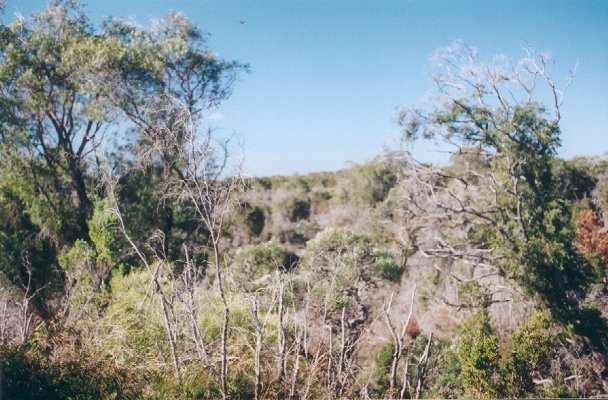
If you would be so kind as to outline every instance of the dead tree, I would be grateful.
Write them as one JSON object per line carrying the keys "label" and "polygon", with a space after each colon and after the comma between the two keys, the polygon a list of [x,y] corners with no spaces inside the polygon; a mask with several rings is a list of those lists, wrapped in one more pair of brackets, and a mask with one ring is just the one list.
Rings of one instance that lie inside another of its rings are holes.
{"label": "dead tree", "polygon": [[[222,320],[219,369],[210,368],[218,377],[222,398],[228,398],[228,343],[230,312],[224,281],[220,243],[226,221],[236,201],[235,193],[242,189],[242,181],[239,170],[240,165],[234,166],[229,162],[228,142],[217,142],[210,129],[201,130],[202,114],[192,115],[186,105],[174,98],[162,97],[145,115],[151,123],[147,127],[147,142],[139,148],[139,160],[143,166],[155,164],[169,151],[172,155],[171,168],[179,173],[168,176],[162,189],[161,201],[175,201],[191,212],[193,217],[208,234],[207,249],[212,257],[210,263],[215,274],[215,287],[220,297],[223,311]],[[179,359],[177,330],[179,325],[173,302],[176,298],[181,301],[188,317],[195,347],[207,364],[211,360],[196,322],[197,305],[193,296],[194,284],[194,267],[189,249],[184,248],[185,266],[182,278],[183,284],[177,285],[172,275],[171,280],[171,291],[167,294],[160,283],[158,274],[161,263],[153,266],[145,254],[129,235],[116,200],[113,212],[118,216],[119,228],[150,274],[154,289],[160,300],[168,338],[171,346],[176,372],[179,377]],[[162,239],[162,252],[156,257],[162,261],[166,256]],[[113,183],[109,185],[113,191]]]}
{"label": "dead tree", "polygon": [[294,356],[294,362],[290,386],[289,397],[291,399],[295,398],[297,382],[298,382],[298,375],[300,371],[300,352],[302,349],[302,344],[303,330],[299,325],[296,329],[295,341]]}
{"label": "dead tree", "polygon": [[[478,306],[507,301],[515,296],[512,290],[506,288],[505,279],[531,286],[524,274],[508,265],[533,238],[551,213],[551,184],[545,185],[550,179],[551,160],[559,144],[559,125],[564,94],[574,75],[570,75],[561,89],[550,76],[551,58],[549,54],[538,54],[528,48],[525,58],[514,64],[504,57],[486,63],[481,61],[475,49],[461,42],[457,42],[437,52],[434,60],[439,69],[433,76],[436,87],[434,94],[435,107],[417,106],[403,108],[399,117],[406,140],[429,139],[437,141],[441,150],[451,155],[455,167],[451,169],[436,167],[405,157],[403,165],[404,179],[411,188],[406,206],[424,223],[426,236],[412,245],[424,256],[446,260],[447,268],[436,266],[439,271],[451,277],[457,285],[469,281],[475,281],[486,286],[491,298],[479,302]],[[484,230],[501,242],[500,246],[493,245],[482,235],[475,235]],[[565,287],[569,284],[556,271],[552,285]],[[530,258],[522,254],[522,264]],[[552,265],[541,266],[550,270]]]}
{"label": "dead tree", "polygon": [[220,390],[224,399],[228,397],[228,341],[230,314],[230,309],[227,298],[222,267],[222,251],[220,244],[226,221],[236,201],[235,194],[243,188],[239,164],[235,167],[230,164],[228,146],[228,142],[219,142],[214,138],[210,129],[203,132],[200,125],[202,116],[192,114],[184,103],[172,97],[163,97],[150,113],[151,119],[158,122],[150,129],[150,145],[140,153],[140,158],[145,161],[154,161],[163,156],[167,147],[172,149],[174,168],[180,172],[174,177],[165,182],[163,199],[177,201],[190,210],[209,235],[209,249],[212,254],[212,264],[215,274],[216,288],[220,297],[223,310],[221,340]]}
{"label": "dead tree", "polygon": [[[27,282],[23,284],[23,295],[20,303],[16,303],[17,308],[19,311],[19,339],[21,343],[24,343],[30,335],[32,327],[32,322],[35,316],[31,309],[30,304],[33,299],[37,296],[40,291],[46,288],[46,285],[42,286],[35,290],[32,290],[32,267],[27,255],[24,255],[23,262],[27,275]],[[6,312],[8,305],[8,301],[4,307],[2,323],[6,325]],[[6,334],[4,326],[2,329],[2,335]]]}
{"label": "dead tree", "polygon": [[176,377],[181,384],[180,362],[178,351],[177,324],[175,323],[176,319],[174,304],[167,295],[160,281],[159,271],[164,261],[158,259],[156,263],[151,262],[146,255],[134,241],[131,237],[125,225],[123,217],[115,197],[114,192],[113,182],[108,181],[106,187],[114,205],[109,211],[115,215],[118,223],[118,228],[145,267],[149,274],[151,281],[153,293],[157,296],[160,301],[165,331],[170,347]]}
{"label": "dead tree", "polygon": [[414,286],[411,299],[409,311],[407,317],[402,323],[401,330],[397,331],[390,317],[390,313],[395,293],[393,292],[389,300],[388,305],[384,312],[387,324],[392,337],[394,350],[393,351],[393,355],[391,361],[391,367],[389,375],[389,386],[390,393],[393,393],[397,383],[397,376],[399,368],[399,362],[403,353],[405,341],[405,337],[413,312],[414,302],[416,290],[416,286]]}
{"label": "dead tree", "polygon": [[287,327],[284,321],[284,304],[285,288],[283,279],[280,272],[278,272],[279,285],[278,302],[278,321],[277,325],[278,349],[279,360],[278,364],[279,374],[279,381],[282,382],[285,378],[287,374],[287,359],[286,354],[287,344],[286,335]]}
{"label": "dead tree", "polygon": [[419,399],[422,390],[423,384],[426,374],[426,368],[430,354],[430,350],[432,342],[433,337],[433,333],[431,332],[426,346],[423,354],[419,362],[417,369],[416,382],[415,386],[416,388],[415,395],[415,399]]}
{"label": "dead tree", "polygon": [[200,331],[198,324],[198,315],[199,311],[195,297],[195,292],[197,285],[197,281],[196,277],[200,275],[195,266],[194,262],[191,258],[187,246],[184,244],[185,267],[182,273],[183,287],[183,291],[178,291],[176,295],[184,306],[184,310],[189,319],[192,332],[192,339],[195,344],[199,358],[207,364],[211,368],[212,374],[219,378],[219,374],[213,363],[212,363],[207,350],[207,346]]}
{"label": "dead tree", "polygon": [[255,345],[254,360],[255,382],[255,399],[259,400],[261,395],[262,386],[261,377],[261,365],[260,361],[263,343],[263,331],[264,327],[259,318],[259,307],[257,294],[250,297],[252,315],[254,324],[256,341]]}

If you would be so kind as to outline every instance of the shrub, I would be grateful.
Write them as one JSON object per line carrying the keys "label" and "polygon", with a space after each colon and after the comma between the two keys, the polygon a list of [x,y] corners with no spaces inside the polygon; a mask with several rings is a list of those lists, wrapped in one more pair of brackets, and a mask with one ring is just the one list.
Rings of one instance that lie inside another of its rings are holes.
{"label": "shrub", "polygon": [[372,252],[375,259],[374,263],[374,267],[378,275],[387,280],[397,282],[399,281],[404,271],[403,267],[397,264],[394,260],[392,255],[386,248],[379,246],[374,246]]}
{"label": "shrub", "polygon": [[512,352],[505,366],[503,375],[505,383],[506,395],[510,397],[523,397],[535,393],[535,386],[533,380],[533,376],[545,376],[549,371],[555,352],[553,348],[554,344],[553,336],[547,330],[549,327],[549,322],[546,316],[537,312],[531,318],[529,322],[523,325],[513,334],[512,341]]}
{"label": "shrub", "polygon": [[350,315],[351,320],[360,322],[367,317],[365,302],[359,297],[381,280],[398,280],[403,272],[401,268],[394,263],[388,250],[381,246],[369,235],[344,228],[329,228],[319,233],[314,239],[308,242],[301,264],[312,285],[312,296],[313,300],[327,305],[331,318],[339,318],[339,312],[343,306]]}
{"label": "shrub", "polygon": [[395,281],[399,280],[403,272],[403,268],[395,263],[392,254],[369,235],[344,228],[329,228],[319,233],[313,240],[308,242],[306,252],[309,264],[319,261],[327,263],[332,260],[337,261],[336,265],[346,268],[342,275],[351,275],[355,277],[360,273],[370,278],[380,278]]}
{"label": "shrub", "polygon": [[458,357],[461,367],[460,379],[463,387],[465,396],[477,398],[494,398],[501,397],[502,389],[497,381],[499,377],[499,352],[498,339],[492,332],[488,320],[487,311],[483,310],[475,315],[472,322],[468,328],[470,330],[462,336],[458,352]]}
{"label": "shrub", "polygon": [[376,383],[380,392],[383,393],[389,388],[389,375],[393,357],[394,349],[394,344],[389,342],[380,348],[377,355],[375,359],[376,373]]}
{"label": "shrub", "polygon": [[339,200],[344,203],[350,203],[361,208],[374,207],[379,203],[386,199],[391,189],[397,184],[398,176],[397,168],[394,166],[385,162],[374,162],[368,164],[356,166],[347,173],[347,177],[343,186],[340,191]]}
{"label": "shrub", "polygon": [[259,236],[262,232],[265,226],[265,215],[263,210],[261,207],[244,202],[241,206],[241,209],[236,222],[239,227],[250,236],[255,237]]}
{"label": "shrub", "polygon": [[141,398],[141,387],[138,377],[125,369],[119,367],[108,359],[95,358],[75,348],[61,349],[59,357],[51,356],[52,351],[44,351],[38,347],[34,341],[23,345],[15,346],[6,345],[0,346],[0,366],[2,398],[7,400],[52,399],[136,399]]}
{"label": "shrub", "polygon": [[494,379],[498,369],[499,354],[498,341],[496,336],[478,332],[471,337],[464,340],[459,350],[459,358],[462,370],[460,376],[466,396],[477,398],[494,398],[501,397],[501,391]]}
{"label": "shrub", "polygon": [[310,201],[306,198],[295,198],[288,207],[289,213],[289,219],[293,222],[309,218],[310,212]]}
{"label": "shrub", "polygon": [[116,359],[120,365],[143,365],[164,363],[170,354],[165,332],[159,303],[155,301],[145,303],[149,298],[150,279],[149,272],[145,270],[135,270],[126,275],[115,274],[111,280],[112,292],[104,316],[105,323],[101,332],[104,338],[102,342],[106,353]]}
{"label": "shrub", "polygon": [[439,346],[435,346],[432,353],[435,357],[435,373],[436,375],[432,381],[429,378],[429,389],[428,398],[458,398],[462,397],[462,380],[461,382],[462,369],[458,352],[460,348],[460,341],[456,339],[449,344],[443,345],[439,341]]}
{"label": "shrub", "polygon": [[291,266],[284,264],[288,257],[288,253],[279,242],[275,240],[270,241],[263,243],[245,246],[238,249],[232,262],[233,269],[236,273],[241,274],[250,279],[257,279],[280,269],[286,269]]}

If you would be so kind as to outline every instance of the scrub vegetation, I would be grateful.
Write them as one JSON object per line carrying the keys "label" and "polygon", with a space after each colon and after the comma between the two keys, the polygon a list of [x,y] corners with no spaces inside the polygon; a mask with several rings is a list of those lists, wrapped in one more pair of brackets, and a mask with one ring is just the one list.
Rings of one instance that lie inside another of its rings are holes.
{"label": "scrub vegetation", "polygon": [[206,46],[205,35],[182,14],[171,13],[146,28],[115,17],[95,25],[74,1],[56,1],[40,12],[0,27],[0,399],[402,398],[441,398],[600,397],[608,395],[608,158],[559,159],[561,107],[569,81],[560,87],[549,74],[550,57],[529,48],[520,62],[482,62],[472,47],[458,41],[436,53],[434,102],[406,107],[398,114],[405,141],[432,140],[452,155],[447,165],[420,163],[409,152],[391,151],[368,162],[335,172],[319,172],[301,176],[244,177],[232,143],[217,136],[207,116],[230,95],[238,76],[249,72],[246,63],[221,59]]}

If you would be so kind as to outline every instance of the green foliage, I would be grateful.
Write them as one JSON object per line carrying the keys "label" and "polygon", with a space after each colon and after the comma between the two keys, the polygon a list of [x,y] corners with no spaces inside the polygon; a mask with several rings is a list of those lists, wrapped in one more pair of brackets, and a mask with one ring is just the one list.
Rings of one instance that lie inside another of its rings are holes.
{"label": "green foliage", "polygon": [[290,268],[290,265],[285,265],[288,257],[288,253],[279,242],[275,240],[259,244],[245,246],[238,249],[232,262],[232,272],[243,276],[238,277],[248,283],[270,275],[274,275],[274,272],[284,270]]}
{"label": "green foliage", "polygon": [[480,309],[461,329],[457,351],[460,373],[457,380],[461,383],[465,396],[477,398],[494,398],[501,397],[501,387],[499,383],[499,367],[500,355],[498,339],[494,334],[489,321],[487,309]]}
{"label": "green foliage", "polygon": [[67,288],[69,292],[71,304],[82,311],[91,312],[98,310],[102,305],[104,301],[103,291],[108,289],[108,282],[112,270],[118,266],[117,262],[120,246],[124,247],[124,243],[119,239],[116,231],[117,217],[109,211],[110,205],[109,200],[101,199],[94,202],[94,212],[88,223],[91,243],[81,239],[76,240],[73,245],[64,247],[63,252],[58,256],[58,261],[67,279]]}
{"label": "green foliage", "polygon": [[343,203],[349,203],[361,208],[374,207],[379,203],[386,199],[390,191],[397,183],[398,169],[389,163],[383,162],[375,162],[362,165],[358,165],[348,171],[346,179],[339,193],[338,199]]}
{"label": "green foliage", "polygon": [[112,205],[109,199],[101,199],[94,202],[94,211],[92,217],[88,222],[90,239],[95,250],[95,259],[96,263],[111,266],[116,263],[120,247],[124,249],[125,245],[119,238],[116,229],[118,222],[117,216],[110,210]]}
{"label": "green foliage", "polygon": [[460,398],[463,396],[462,389],[463,385],[461,380],[462,368],[458,352],[460,346],[460,342],[457,338],[450,343],[439,347],[433,346],[433,354],[435,354],[435,361],[433,365],[437,371],[437,376],[433,382],[429,383],[430,389],[426,397],[439,398]]}
{"label": "green foliage", "polygon": [[533,377],[543,377],[547,375],[550,369],[550,365],[555,353],[555,341],[553,335],[548,330],[550,326],[547,316],[536,312],[531,318],[529,322],[523,325],[513,334],[512,341],[512,352],[505,366],[503,374],[504,378],[506,394],[510,397],[526,397],[535,393],[535,386],[533,381]]}
{"label": "green foliage", "polygon": [[[20,289],[26,286],[29,279],[28,273],[31,273],[31,288],[32,292],[39,290],[39,298],[46,299],[52,297],[53,289],[61,284],[61,272],[57,264],[57,250],[54,234],[43,226],[39,226],[32,220],[31,211],[22,198],[27,193],[21,189],[19,180],[0,165],[0,214],[2,218],[0,222],[0,274],[4,275],[10,282]],[[58,219],[65,215],[53,215],[53,218]]]}
{"label": "green foliage", "polygon": [[352,231],[345,228],[329,228],[319,233],[313,240],[307,243],[307,254],[309,266],[318,263],[334,263],[335,268],[342,268],[338,276],[338,283],[350,283],[360,274],[370,277],[381,278],[395,281],[399,280],[404,269],[395,263],[391,253],[370,236],[364,233]]}
{"label": "green foliage", "polygon": [[276,210],[287,217],[289,221],[294,222],[306,219],[310,216],[310,201],[308,197],[303,195],[290,197],[280,202],[276,206]]}
{"label": "green foliage", "polygon": [[579,201],[585,198],[590,198],[598,180],[597,177],[606,166],[601,167],[603,163],[598,160],[584,157],[576,157],[570,160],[564,160],[557,158],[554,159],[552,169],[554,177],[556,197],[572,201]]}
{"label": "green foliage", "polygon": [[247,202],[241,203],[241,205],[237,219],[237,225],[251,237],[256,237],[261,234],[265,226],[265,216],[264,211],[261,207],[252,205]]}
{"label": "green foliage", "polygon": [[33,344],[26,344],[19,346],[0,345],[0,370],[2,374],[2,398],[8,400],[83,399],[136,399],[141,398],[141,387],[139,383],[140,379],[127,370],[116,366],[110,360],[95,358],[81,352],[63,352],[59,358],[53,357]]}
{"label": "green foliage", "polygon": [[404,268],[396,263],[392,254],[385,248],[380,246],[373,249],[373,254],[375,258],[374,267],[375,273],[382,277],[384,279],[395,282],[399,282],[404,272]]}
{"label": "green foliage", "polygon": [[465,396],[476,398],[496,398],[501,397],[501,389],[499,384],[494,381],[499,370],[499,355],[498,340],[496,336],[482,331],[477,331],[464,338],[459,348],[458,355],[461,366],[461,371],[460,378],[464,390]]}
{"label": "green foliage", "polygon": [[388,343],[381,347],[377,354],[375,358],[376,376],[376,384],[380,393],[384,393],[389,387],[389,375],[393,357],[394,351],[394,347],[393,343]]}
{"label": "green foliage", "polygon": [[70,300],[73,305],[86,304],[92,299],[100,288],[99,283],[93,273],[95,269],[94,251],[88,243],[79,239],[70,247],[68,251],[59,255],[58,260],[60,265],[71,283],[69,286],[72,290]]}
{"label": "green foliage", "polygon": [[251,369],[245,370],[240,368],[234,375],[234,379],[231,380],[229,390],[231,397],[237,399],[250,399],[254,397],[255,387],[255,380]]}
{"label": "green foliage", "polygon": [[104,338],[103,345],[106,354],[111,355],[119,365],[145,365],[149,363],[159,364],[168,361],[170,353],[163,325],[160,305],[158,302],[146,303],[147,295],[151,281],[147,270],[131,271],[128,275],[114,274],[110,283],[112,290],[110,299],[104,314],[104,318],[107,322],[103,327],[102,334]]}

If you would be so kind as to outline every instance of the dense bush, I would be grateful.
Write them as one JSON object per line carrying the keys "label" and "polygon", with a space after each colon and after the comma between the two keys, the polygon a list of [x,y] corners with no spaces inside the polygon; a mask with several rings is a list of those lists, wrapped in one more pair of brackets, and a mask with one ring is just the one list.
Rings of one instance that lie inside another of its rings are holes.
{"label": "dense bush", "polygon": [[531,317],[529,322],[523,325],[513,334],[511,354],[506,363],[504,370],[505,394],[509,397],[526,397],[535,394],[536,388],[533,379],[547,376],[550,370],[551,362],[555,354],[555,341],[552,333],[547,330],[550,326],[547,316],[537,313]]}
{"label": "dense bush", "polygon": [[[435,139],[453,149],[450,166],[419,163],[400,151],[340,171],[244,180],[205,117],[228,97],[243,63],[221,59],[206,47],[205,34],[180,13],[170,13],[147,28],[115,17],[95,25],[75,0],[56,0],[42,12],[0,26],[0,386],[0,399],[45,399],[354,398],[395,396],[402,382],[409,397],[418,392],[408,384],[423,376],[421,356],[428,342],[431,352],[421,389],[423,397],[601,396],[607,392],[608,362],[607,290],[608,238],[608,161],[597,158],[557,159],[561,93],[546,74],[546,58],[532,55],[511,69],[480,63],[474,49],[459,42],[435,56],[450,68],[434,78],[440,92],[438,105],[406,108],[399,116],[406,138]],[[527,83],[549,83],[543,90],[556,95],[553,112],[532,97]],[[411,292],[413,316],[407,326],[401,325]],[[401,362],[396,375],[388,376],[392,360]]]}
{"label": "dense bush", "polygon": [[24,345],[0,345],[0,378],[2,399],[9,400],[18,400],[77,399],[81,400],[104,399],[140,399],[142,388],[141,382],[144,377],[134,371],[119,367],[113,363],[111,359],[91,356],[72,347],[63,350],[59,358],[33,344]]}
{"label": "dense bush", "polygon": [[252,245],[244,246],[237,251],[231,263],[231,271],[237,284],[250,290],[266,284],[274,278],[275,274],[285,271],[292,267],[291,263],[293,259],[278,241],[274,240],[268,242]]}
{"label": "dense bush", "polygon": [[260,235],[264,229],[265,225],[265,217],[264,210],[260,207],[256,205],[253,205],[247,202],[242,202],[237,218],[237,225],[247,233],[250,237],[256,237]]}
{"label": "dense bush", "polygon": [[308,242],[306,248],[309,266],[310,267],[317,263],[329,262],[334,261],[335,265],[326,265],[331,268],[345,268],[340,274],[339,282],[343,280],[342,276],[348,281],[347,276],[355,277],[361,274],[371,278],[376,278],[398,281],[403,273],[403,267],[396,264],[391,253],[371,236],[367,234],[350,230],[345,228],[330,228],[321,232],[312,240]]}
{"label": "dense bush", "polygon": [[344,203],[350,203],[359,208],[374,207],[379,203],[385,200],[391,190],[396,184],[399,176],[397,167],[385,162],[373,162],[366,164],[356,166],[346,173],[346,177],[339,191],[338,199]]}
{"label": "dense bush", "polygon": [[489,332],[479,331],[471,334],[464,338],[460,346],[458,354],[461,367],[461,373],[460,377],[463,387],[465,396],[476,398],[497,398],[502,397],[502,392],[497,375],[499,371],[499,355],[498,338]]}

